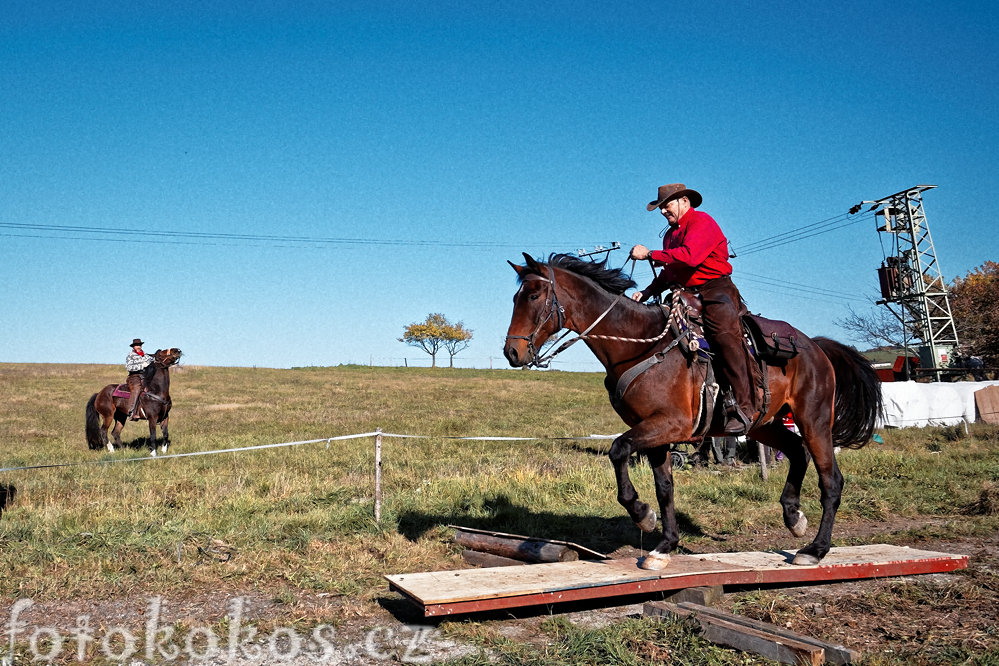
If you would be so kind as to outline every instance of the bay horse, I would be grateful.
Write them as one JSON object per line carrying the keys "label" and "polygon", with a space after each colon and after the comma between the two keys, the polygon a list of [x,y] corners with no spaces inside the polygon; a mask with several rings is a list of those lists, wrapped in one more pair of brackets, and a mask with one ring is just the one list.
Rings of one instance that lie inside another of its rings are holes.
{"label": "bay horse", "polygon": [[[148,422],[151,455],[156,456],[157,445],[156,426],[160,427],[162,434],[162,452],[166,453],[169,444],[168,419],[172,403],[169,393],[169,368],[178,362],[182,355],[181,349],[171,348],[157,351],[152,355],[154,361],[144,369],[143,383],[145,387],[135,411]],[[115,394],[119,384],[109,384],[91,397],[86,406],[86,439],[91,450],[106,447],[109,452],[122,445],[120,434],[128,419],[127,409],[128,397]],[[114,442],[109,440],[107,432],[112,420],[116,423],[111,433]]]}
{"label": "bay horse", "polygon": [[[608,453],[616,474],[618,500],[641,530],[650,534],[657,527],[656,511],[640,500],[627,472],[631,454],[645,453],[654,474],[656,495],[662,516],[662,541],[639,564],[653,570],[665,567],[679,540],[674,510],[674,486],[669,452],[672,444],[698,440],[704,435],[722,435],[723,419],[720,414],[701,414],[707,363],[698,362],[684,331],[672,324],[669,308],[640,304],[623,294],[636,285],[622,270],[563,254],[552,254],[544,264],[524,253],[525,267],[510,263],[519,275],[520,286],[514,297],[514,310],[503,352],[512,367],[546,365],[553,353],[544,358],[538,351],[563,327],[578,335],[554,352],[582,339],[606,370],[605,384],[615,410],[630,429],[615,439]],[[794,329],[797,336],[797,356],[768,367],[769,397],[766,410],[758,413],[748,436],[785,453],[790,465],[780,501],[784,524],[796,538],[805,536],[808,522],[800,508],[800,493],[809,453],[818,473],[823,514],[814,540],[796,552],[794,565],[815,565],[829,552],[834,519],[842,497],[843,479],[834,455],[834,446],[859,448],[870,440],[881,405],[880,383],[870,363],[852,348],[825,337],[811,339]],[[801,436],[784,427],[781,417],[791,412]]]}

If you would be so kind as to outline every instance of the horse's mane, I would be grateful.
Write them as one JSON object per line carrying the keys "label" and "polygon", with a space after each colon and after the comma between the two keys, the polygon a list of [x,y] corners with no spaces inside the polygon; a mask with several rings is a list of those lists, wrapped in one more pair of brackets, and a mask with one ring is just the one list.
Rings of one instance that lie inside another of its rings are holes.
{"label": "horse's mane", "polygon": [[598,262],[581,259],[572,255],[557,253],[552,253],[548,260],[549,265],[560,268],[590,279],[607,291],[613,294],[623,294],[627,289],[635,287],[636,283],[619,268],[610,268],[606,266],[607,259]]}

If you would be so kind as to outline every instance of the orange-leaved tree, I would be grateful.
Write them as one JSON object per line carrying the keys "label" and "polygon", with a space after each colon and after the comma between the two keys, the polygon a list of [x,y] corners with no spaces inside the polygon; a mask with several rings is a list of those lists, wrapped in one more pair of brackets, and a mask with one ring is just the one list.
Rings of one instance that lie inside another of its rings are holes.
{"label": "orange-leaved tree", "polygon": [[999,263],[987,260],[984,264],[972,270],[964,278],[956,278],[950,286],[950,303],[963,355],[981,357],[986,367],[999,367]]}
{"label": "orange-leaved tree", "polygon": [[461,322],[454,324],[450,323],[442,313],[432,313],[422,322],[415,322],[405,327],[403,336],[399,341],[422,349],[430,355],[432,360],[432,367],[436,367],[436,355],[442,348],[450,353],[450,367],[453,367],[453,360],[455,355],[467,347],[472,337],[472,331],[465,328]]}

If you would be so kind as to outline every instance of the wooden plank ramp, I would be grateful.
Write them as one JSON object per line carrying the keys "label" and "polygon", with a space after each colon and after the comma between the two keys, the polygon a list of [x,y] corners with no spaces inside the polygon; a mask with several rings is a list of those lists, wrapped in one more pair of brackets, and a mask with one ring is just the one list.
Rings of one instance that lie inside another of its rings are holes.
{"label": "wooden plank ramp", "polygon": [[902,546],[870,545],[833,548],[819,565],[792,566],[795,551],[752,552],[692,555],[674,555],[667,569],[655,572],[640,569],[635,558],[595,561],[584,560],[537,564],[517,567],[483,568],[387,575],[389,586],[422,608],[426,617],[440,616],[677,590],[697,586],[825,582],[944,572],[967,568],[968,556],[920,550]]}

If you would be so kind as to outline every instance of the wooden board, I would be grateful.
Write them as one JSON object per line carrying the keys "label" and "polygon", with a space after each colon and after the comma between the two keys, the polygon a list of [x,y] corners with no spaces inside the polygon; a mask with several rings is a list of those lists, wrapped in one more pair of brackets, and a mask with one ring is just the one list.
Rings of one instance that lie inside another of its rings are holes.
{"label": "wooden board", "polygon": [[925,551],[890,544],[832,548],[820,565],[798,566],[790,564],[795,553],[790,551],[687,555],[674,555],[668,568],[657,572],[641,570],[636,559],[561,562],[512,567],[398,574],[385,576],[391,587],[421,607],[427,617],[675,590],[704,585],[734,585],[780,583],[822,582],[951,571],[967,567],[967,556]]}
{"label": "wooden board", "polygon": [[976,403],[980,417],[983,421],[990,424],[999,424],[999,386],[990,386],[974,392]]}

